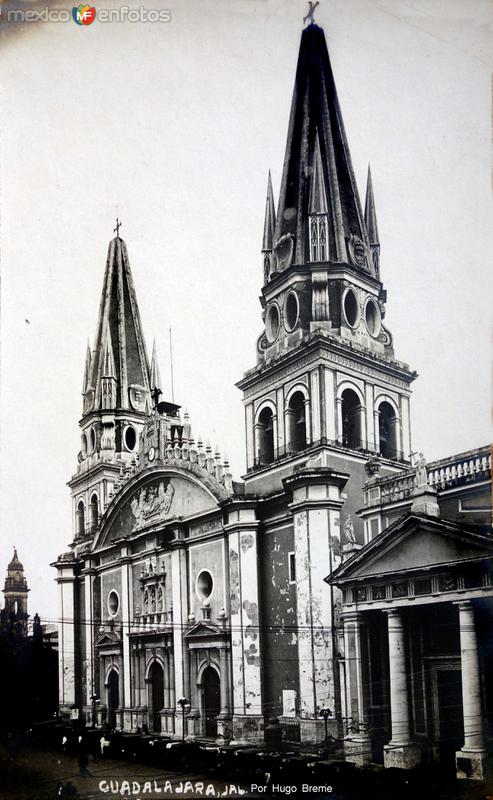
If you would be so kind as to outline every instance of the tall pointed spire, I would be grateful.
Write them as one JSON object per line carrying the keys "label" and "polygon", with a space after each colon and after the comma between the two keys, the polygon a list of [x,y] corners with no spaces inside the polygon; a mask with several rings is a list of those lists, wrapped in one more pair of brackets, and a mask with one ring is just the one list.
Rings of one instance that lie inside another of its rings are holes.
{"label": "tall pointed spire", "polygon": [[118,234],[109,245],[96,337],[90,372],[90,388],[94,390],[94,397],[88,411],[97,410],[103,407],[101,384],[102,378],[112,378],[116,381],[114,407],[122,409],[144,410],[142,403],[142,396],[147,404],[150,398],[149,365],[136,297],[125,243]]}
{"label": "tall pointed spire", "polygon": [[269,169],[268,178],[264,226],[262,252],[272,252],[274,231],[276,222],[274,198],[270,171]]}
{"label": "tall pointed spire", "polygon": [[365,207],[365,223],[367,231],[369,243],[371,248],[373,262],[377,278],[379,274],[379,262],[380,246],[375,206],[371,172],[370,164],[368,170]]}
{"label": "tall pointed spire", "polygon": [[[325,186],[328,228],[328,247],[325,261],[334,262],[347,262],[374,275],[367,235],[335,84],[323,30],[315,24],[310,24],[302,33],[288,132],[277,219],[274,237],[274,249],[283,241],[281,248],[286,251],[285,241],[292,240],[292,263],[305,264],[310,260],[310,232],[308,222],[309,205],[313,182]],[[320,158],[316,155],[317,146],[320,151]]]}

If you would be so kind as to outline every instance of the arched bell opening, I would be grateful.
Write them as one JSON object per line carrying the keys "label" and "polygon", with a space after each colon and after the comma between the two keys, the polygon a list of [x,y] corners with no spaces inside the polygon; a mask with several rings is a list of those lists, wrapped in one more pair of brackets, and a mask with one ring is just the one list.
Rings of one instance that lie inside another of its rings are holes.
{"label": "arched bell opening", "polygon": [[164,706],[164,672],[160,662],[154,661],[150,666],[148,678],[149,696],[150,722],[154,733],[161,733],[161,712]]}
{"label": "arched bell opening", "polygon": [[361,423],[361,403],[357,394],[351,389],[345,389],[342,394],[342,444],[346,447],[356,449],[362,447]]}
{"label": "arched bell opening", "polygon": [[398,458],[397,435],[397,416],[395,411],[391,404],[384,400],[379,406],[379,432],[380,452],[382,456],[391,459]]}
{"label": "arched bell opening", "polygon": [[301,391],[296,391],[291,397],[289,401],[287,410],[288,444],[290,450],[297,452],[306,448],[307,444],[307,433],[305,403],[305,397]]}
{"label": "arched bell opening", "polygon": [[81,499],[77,505],[76,516],[76,534],[80,536],[84,535],[85,531],[85,508],[84,503]]}
{"label": "arched bell opening", "polygon": [[89,510],[89,520],[91,532],[95,531],[98,525],[99,514],[98,501],[98,496],[95,494],[93,494],[90,501]]}
{"label": "arched bell opening", "polygon": [[202,694],[202,714],[204,721],[204,728],[205,736],[209,738],[216,738],[218,730],[217,723],[217,718],[220,713],[220,677],[217,671],[211,666],[207,666],[202,674],[201,686]]}
{"label": "arched bell opening", "polygon": [[270,464],[274,459],[274,421],[272,409],[266,406],[261,412],[258,419],[257,429],[258,453],[258,460],[260,464]]}
{"label": "arched bell opening", "polygon": [[115,669],[111,669],[107,678],[107,704],[108,714],[107,718],[109,724],[112,728],[116,728],[116,713],[119,706],[119,677],[118,673]]}

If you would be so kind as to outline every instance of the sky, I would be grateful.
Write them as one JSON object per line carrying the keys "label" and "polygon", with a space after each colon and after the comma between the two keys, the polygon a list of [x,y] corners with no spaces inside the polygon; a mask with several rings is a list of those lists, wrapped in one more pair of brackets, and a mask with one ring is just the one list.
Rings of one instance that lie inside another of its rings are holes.
{"label": "sky", "polygon": [[[96,22],[85,28],[69,22],[0,22],[1,125],[0,129],[1,411],[1,516],[0,583],[16,544],[31,590],[29,610],[50,621],[57,617],[55,573],[50,565],[72,540],[69,488],[65,485],[76,468],[84,359],[88,337],[93,343],[108,244],[118,215],[128,249],[148,350],[156,338],[166,396],[170,398],[169,327],[173,331],[174,397],[190,414],[194,435],[219,446],[238,478],[244,470],[244,425],[240,391],[234,385],[255,362],[255,341],[260,332],[261,244],[267,175],[270,167],[277,201],[299,42],[306,3],[296,0],[141,0],[124,4],[131,8],[170,9],[170,22]],[[325,30],[360,194],[364,196],[367,167],[371,163],[381,245],[381,274],[388,293],[386,325],[393,333],[396,356],[419,372],[412,400],[412,446],[433,460],[491,442],[491,298],[492,294],[491,95],[493,4],[488,0],[322,0],[315,19]],[[63,1],[26,7],[71,9]],[[96,9],[117,9],[123,4],[106,1]]]}

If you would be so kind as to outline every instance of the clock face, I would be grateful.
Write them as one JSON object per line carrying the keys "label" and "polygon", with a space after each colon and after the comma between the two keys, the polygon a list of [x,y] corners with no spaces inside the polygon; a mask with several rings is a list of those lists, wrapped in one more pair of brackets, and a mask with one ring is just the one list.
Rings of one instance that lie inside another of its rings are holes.
{"label": "clock face", "polygon": [[151,447],[148,452],[148,457],[150,461],[153,461],[155,457],[155,448],[153,447]]}

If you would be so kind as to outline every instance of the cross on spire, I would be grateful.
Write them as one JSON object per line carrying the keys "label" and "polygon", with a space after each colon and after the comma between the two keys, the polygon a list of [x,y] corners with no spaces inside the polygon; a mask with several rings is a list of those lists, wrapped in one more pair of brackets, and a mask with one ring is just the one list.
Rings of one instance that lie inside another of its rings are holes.
{"label": "cross on spire", "polygon": [[116,225],[114,229],[113,229],[116,234],[117,238],[119,238],[119,230],[122,224],[118,217],[116,219]]}
{"label": "cross on spire", "polygon": [[319,4],[319,1],[315,2],[311,2],[311,0],[309,0],[308,5],[309,7],[307,15],[303,19],[303,23],[305,24],[309,21],[309,24],[315,24],[314,15],[315,10]]}

